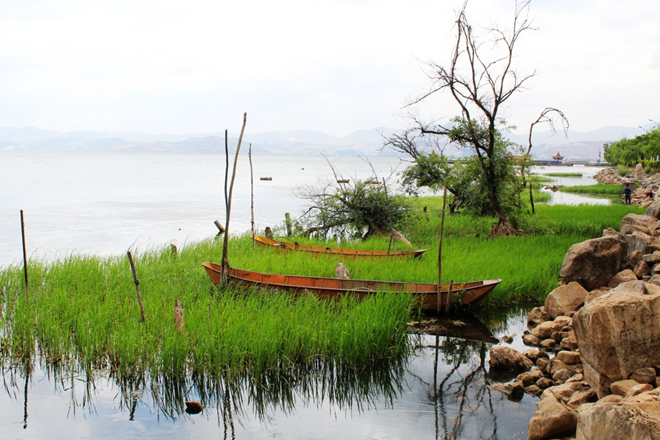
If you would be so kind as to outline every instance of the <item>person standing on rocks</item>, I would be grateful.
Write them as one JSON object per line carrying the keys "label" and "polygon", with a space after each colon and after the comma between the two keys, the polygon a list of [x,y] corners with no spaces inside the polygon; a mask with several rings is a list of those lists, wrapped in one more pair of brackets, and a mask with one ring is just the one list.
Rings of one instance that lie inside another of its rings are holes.
{"label": "person standing on rocks", "polygon": [[631,205],[631,197],[632,191],[627,182],[625,185],[624,192],[625,204],[627,205]]}

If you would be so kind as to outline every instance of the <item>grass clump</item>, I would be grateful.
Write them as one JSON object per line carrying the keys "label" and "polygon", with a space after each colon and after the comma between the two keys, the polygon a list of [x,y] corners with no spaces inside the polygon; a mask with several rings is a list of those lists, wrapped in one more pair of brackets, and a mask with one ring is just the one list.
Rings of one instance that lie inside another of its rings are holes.
{"label": "grass clump", "polygon": [[554,177],[583,177],[582,173],[573,172],[575,173],[565,172],[558,172],[556,173],[546,173],[542,174],[545,176]]}
{"label": "grass clump", "polygon": [[573,186],[561,186],[559,190],[563,192],[574,193],[586,194],[599,195],[621,195],[623,192],[621,185],[615,184],[594,184],[596,185]]}

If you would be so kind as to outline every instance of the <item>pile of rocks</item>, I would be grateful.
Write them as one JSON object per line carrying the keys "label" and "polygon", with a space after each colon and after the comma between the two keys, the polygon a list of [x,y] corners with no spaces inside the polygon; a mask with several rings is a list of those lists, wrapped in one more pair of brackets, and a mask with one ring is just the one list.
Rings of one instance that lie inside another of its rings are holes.
{"label": "pile of rocks", "polygon": [[560,271],[561,285],[547,296],[544,306],[534,309],[528,316],[529,329],[523,337],[524,344],[535,347],[520,353],[510,347],[499,346],[492,349],[490,355],[491,370],[512,370],[521,371],[514,381],[494,387],[509,394],[528,392],[542,397],[529,424],[528,435],[529,440],[568,438],[581,440],[609,438],[660,439],[660,272],[660,199],[651,205],[645,215],[629,214],[622,219],[620,233],[612,229],[605,230],[602,237],[575,244],[568,251]]}
{"label": "pile of rocks", "polygon": [[[593,177],[598,183],[607,184],[618,184],[623,185],[628,183],[633,190],[632,197],[632,203],[644,207],[649,206],[659,194],[657,193],[660,186],[660,173],[646,174],[644,173],[642,165],[638,164],[635,168],[634,173],[630,173],[626,176],[619,176],[615,168],[607,168],[595,173]],[[623,188],[622,190],[622,202],[623,200]]]}

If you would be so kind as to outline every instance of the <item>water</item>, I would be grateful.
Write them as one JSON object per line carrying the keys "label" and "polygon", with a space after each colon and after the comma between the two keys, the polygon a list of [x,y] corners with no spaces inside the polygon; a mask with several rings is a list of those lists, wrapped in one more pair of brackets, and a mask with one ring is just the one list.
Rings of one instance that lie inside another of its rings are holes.
{"label": "water", "polygon": [[[604,168],[600,167],[576,166],[546,166],[544,167],[533,167],[532,173],[537,174],[560,173],[581,173],[582,177],[551,177],[552,183],[543,184],[546,186],[558,185],[569,186],[576,186],[595,185],[597,182],[593,179],[593,175]],[[551,198],[548,202],[549,205],[578,205],[582,204],[599,205],[607,205],[611,204],[611,199],[607,198],[600,198],[562,192],[561,191],[553,192],[549,190],[542,190],[550,193]]]}

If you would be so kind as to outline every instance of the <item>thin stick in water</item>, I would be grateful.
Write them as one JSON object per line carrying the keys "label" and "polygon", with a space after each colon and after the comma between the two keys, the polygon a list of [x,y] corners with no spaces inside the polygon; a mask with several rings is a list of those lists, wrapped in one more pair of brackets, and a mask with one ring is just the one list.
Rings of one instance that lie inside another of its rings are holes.
{"label": "thin stick in water", "polygon": [[249,151],[248,155],[250,168],[251,195],[251,229],[253,241],[252,242],[253,248],[255,245],[254,239],[255,233],[254,207],[254,185],[253,170],[252,157],[252,153],[251,142],[249,145]]}
{"label": "thin stick in water", "polygon": [[444,230],[445,214],[446,207],[447,187],[446,182],[444,186],[443,200],[443,204],[441,222],[439,243],[438,260],[438,275],[437,298],[436,311],[440,313],[441,307],[441,299],[442,283],[441,279],[442,269],[442,247]]}
{"label": "thin stick in water", "polygon": [[25,287],[26,293],[26,299],[30,300],[29,299],[29,292],[28,271],[25,236],[24,217],[23,210],[20,210],[21,225],[22,243],[23,250],[24,268]]}
{"label": "thin stick in water", "polygon": [[142,300],[142,298],[139,286],[139,281],[136,274],[136,271],[131,251],[128,251],[127,254],[130,264],[134,281],[136,287],[138,302],[140,307],[141,313],[142,322],[146,322],[146,318]]}

